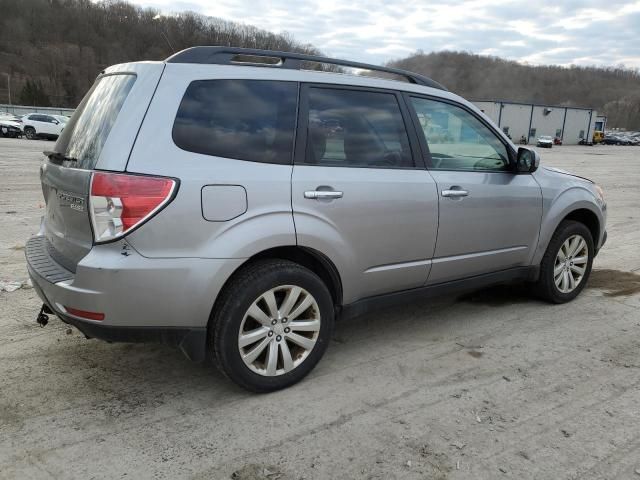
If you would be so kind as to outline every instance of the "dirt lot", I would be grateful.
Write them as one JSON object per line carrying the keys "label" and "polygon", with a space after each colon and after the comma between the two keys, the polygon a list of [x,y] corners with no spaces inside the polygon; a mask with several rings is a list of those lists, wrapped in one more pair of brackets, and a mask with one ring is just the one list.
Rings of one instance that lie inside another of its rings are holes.
{"label": "dirt lot", "polygon": [[[43,330],[34,321],[40,304],[32,288],[0,293],[0,478],[119,478],[352,479],[465,479],[528,478],[545,479],[640,478],[640,274],[640,230],[640,147],[562,147],[542,152],[544,162],[594,179],[604,187],[609,205],[608,243],[596,260],[589,288],[572,304],[553,306],[532,299],[513,288],[492,289],[467,296],[403,306],[338,325],[334,340],[322,362],[304,382],[284,392],[254,396],[237,388],[207,366],[189,363],[179,352],[162,346],[111,344],[86,339],[54,318]],[[23,256],[24,240],[37,230],[43,206],[38,178],[40,154],[51,142],[0,139],[0,256],[2,281],[27,279]]]}

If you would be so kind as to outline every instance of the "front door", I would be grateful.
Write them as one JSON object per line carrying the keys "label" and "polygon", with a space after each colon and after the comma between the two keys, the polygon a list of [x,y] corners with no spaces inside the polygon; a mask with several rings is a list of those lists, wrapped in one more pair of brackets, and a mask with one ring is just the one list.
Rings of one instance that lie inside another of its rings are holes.
{"label": "front door", "polygon": [[454,104],[422,97],[409,97],[430,155],[429,170],[437,185],[440,214],[437,243],[428,284],[433,284],[528,265],[537,243],[542,213],[542,197],[539,185],[531,174],[514,174],[510,162],[509,147],[492,130],[470,111]]}
{"label": "front door", "polygon": [[301,92],[300,127],[292,179],[292,204],[298,244],[325,253],[336,266],[342,278],[344,303],[349,303],[363,297],[421,286],[427,279],[434,250],[437,230],[438,200],[434,181],[421,163],[414,140],[412,148],[407,130],[404,119],[409,121],[400,96],[391,92],[351,88],[304,85]]}

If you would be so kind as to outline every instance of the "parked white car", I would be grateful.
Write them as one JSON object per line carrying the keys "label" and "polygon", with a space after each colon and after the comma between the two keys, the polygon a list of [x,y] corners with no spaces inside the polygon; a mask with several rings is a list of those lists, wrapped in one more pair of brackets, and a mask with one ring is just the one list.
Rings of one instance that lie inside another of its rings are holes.
{"label": "parked white car", "polygon": [[22,117],[24,135],[29,139],[34,139],[40,137],[56,139],[62,131],[66,123],[61,121],[52,115],[37,113],[31,113]]}

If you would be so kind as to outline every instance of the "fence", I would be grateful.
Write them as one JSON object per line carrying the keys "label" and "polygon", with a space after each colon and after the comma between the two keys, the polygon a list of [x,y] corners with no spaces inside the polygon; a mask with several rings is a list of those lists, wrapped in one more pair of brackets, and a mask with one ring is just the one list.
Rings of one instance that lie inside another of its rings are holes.
{"label": "fence", "polygon": [[54,107],[40,107],[32,106],[16,105],[0,104],[0,112],[6,112],[11,113],[17,116],[20,116],[31,113],[39,113],[55,115],[63,115],[70,116],[74,111],[74,109]]}

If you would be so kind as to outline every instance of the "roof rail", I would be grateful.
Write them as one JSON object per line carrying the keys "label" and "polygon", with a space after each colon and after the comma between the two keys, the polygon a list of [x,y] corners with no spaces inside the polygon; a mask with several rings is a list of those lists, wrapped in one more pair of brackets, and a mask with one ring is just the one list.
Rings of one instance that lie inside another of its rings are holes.
{"label": "roof rail", "polygon": [[[302,62],[315,62],[394,74],[405,78],[411,83],[447,91],[445,87],[430,78],[405,70],[325,57],[289,52],[219,46],[197,46],[185,49],[170,56],[165,61],[169,63],[185,63],[230,65],[247,64],[253,66],[276,67],[298,70],[302,70]],[[266,63],[234,60],[239,56],[275,58],[279,59],[279,63]]]}

